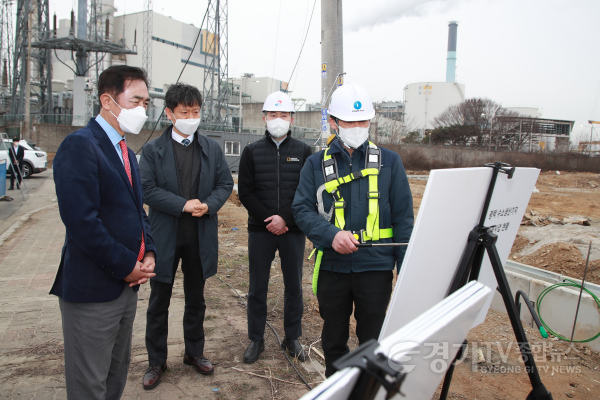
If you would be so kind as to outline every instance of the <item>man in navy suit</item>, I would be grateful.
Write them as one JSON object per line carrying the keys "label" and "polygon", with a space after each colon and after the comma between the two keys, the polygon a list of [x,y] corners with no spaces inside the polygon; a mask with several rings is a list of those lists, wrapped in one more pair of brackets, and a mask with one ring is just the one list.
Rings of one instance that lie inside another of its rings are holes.
{"label": "man in navy suit", "polygon": [[119,399],[125,386],[130,362],[132,330],[137,306],[137,293],[139,286],[154,276],[155,250],[148,219],[144,210],[139,169],[134,152],[125,144],[125,133],[139,133],[146,119],[145,112],[149,100],[147,76],[143,69],[127,66],[115,66],[107,69],[99,76],[98,93],[101,104],[100,114],[85,127],[67,136],[58,149],[53,163],[55,184],[61,218],[66,228],[66,238],[56,279],[50,293],[59,297],[64,340],[66,386],[68,399]]}
{"label": "man in navy suit", "polygon": [[9,169],[11,174],[10,179],[11,184],[8,190],[14,190],[14,180],[17,179],[17,188],[19,188],[22,180],[22,167],[24,158],[24,154],[25,148],[19,145],[20,140],[17,138],[13,138],[13,146],[9,149],[9,153],[11,164]]}

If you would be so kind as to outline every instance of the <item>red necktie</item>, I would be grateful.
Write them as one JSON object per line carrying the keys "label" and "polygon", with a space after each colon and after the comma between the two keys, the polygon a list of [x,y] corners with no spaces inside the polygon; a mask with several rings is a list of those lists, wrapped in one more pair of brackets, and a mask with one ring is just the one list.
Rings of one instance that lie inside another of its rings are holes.
{"label": "red necktie", "polygon": [[[125,169],[131,185],[132,185],[132,178],[130,165],[127,145],[123,139],[119,143],[122,153],[123,161]],[[143,231],[142,234],[141,245],[137,260],[142,262],[145,252],[145,241]]]}

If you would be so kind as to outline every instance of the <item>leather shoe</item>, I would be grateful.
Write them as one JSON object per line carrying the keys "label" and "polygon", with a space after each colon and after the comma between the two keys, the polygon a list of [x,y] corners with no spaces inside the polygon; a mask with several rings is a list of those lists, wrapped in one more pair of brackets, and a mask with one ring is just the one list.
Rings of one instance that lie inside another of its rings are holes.
{"label": "leather shoe", "polygon": [[287,350],[290,356],[296,358],[302,362],[306,360],[306,354],[302,346],[298,340],[291,340],[284,338],[283,342],[282,342],[281,346],[284,351]]}
{"label": "leather shoe", "polygon": [[14,190],[14,186],[13,188],[12,186],[7,189],[9,190]]}
{"label": "leather shoe", "polygon": [[264,352],[264,341],[256,342],[252,341],[245,351],[243,357],[243,362],[249,364],[256,362],[258,360],[260,353]]}
{"label": "leather shoe", "polygon": [[162,373],[166,371],[167,368],[166,363],[161,367],[156,367],[150,366],[143,377],[143,386],[145,390],[149,390],[153,389],[158,386],[161,381]]}
{"label": "leather shoe", "polygon": [[214,368],[211,362],[206,358],[202,355],[193,357],[189,357],[185,353],[183,362],[187,365],[193,365],[199,374],[208,375],[214,373]]}

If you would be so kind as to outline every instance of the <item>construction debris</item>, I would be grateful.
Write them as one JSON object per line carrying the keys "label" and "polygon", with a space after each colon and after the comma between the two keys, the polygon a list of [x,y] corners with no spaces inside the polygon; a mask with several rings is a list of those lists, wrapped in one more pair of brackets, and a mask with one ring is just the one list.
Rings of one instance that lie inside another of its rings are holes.
{"label": "construction debris", "polygon": [[558,224],[562,225],[571,224],[577,224],[585,226],[590,226],[591,220],[586,217],[574,216],[561,219],[555,218],[549,215],[544,216],[533,210],[529,209],[525,214],[522,220],[521,225],[530,226],[545,226],[551,224]]}

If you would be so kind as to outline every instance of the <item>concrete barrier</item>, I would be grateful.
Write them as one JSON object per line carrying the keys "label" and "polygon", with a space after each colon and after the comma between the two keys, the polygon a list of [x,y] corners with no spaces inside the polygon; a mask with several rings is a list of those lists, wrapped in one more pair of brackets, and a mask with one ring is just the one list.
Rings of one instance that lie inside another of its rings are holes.
{"label": "concrete barrier", "polygon": [[[539,295],[547,288],[557,283],[561,283],[565,279],[569,279],[581,284],[581,280],[511,261],[506,262],[505,271],[513,296],[518,290],[522,290],[536,306]],[[546,324],[556,332],[566,337],[570,337],[573,325],[579,294],[579,289],[561,287],[553,290],[544,297],[540,312]],[[600,312],[593,298],[583,291],[574,339],[583,339],[591,337],[600,331]],[[521,310],[521,319],[525,325],[536,328],[532,318],[526,306],[522,303]],[[490,307],[497,311],[506,312],[503,301],[500,295],[497,291]],[[585,287],[600,298],[600,286],[586,282]],[[592,341],[584,344],[595,351],[600,351],[600,337]]]}

